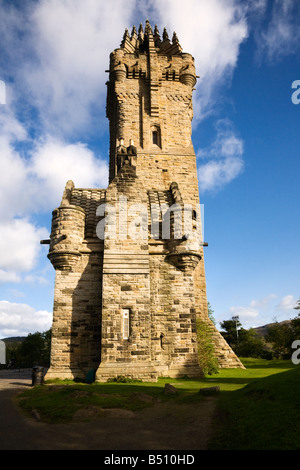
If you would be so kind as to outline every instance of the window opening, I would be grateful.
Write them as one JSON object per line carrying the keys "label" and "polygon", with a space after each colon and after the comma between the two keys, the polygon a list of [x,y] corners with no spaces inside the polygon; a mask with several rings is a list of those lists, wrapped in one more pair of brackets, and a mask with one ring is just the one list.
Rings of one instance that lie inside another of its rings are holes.
{"label": "window opening", "polygon": [[123,322],[123,339],[129,339],[130,331],[130,314],[129,309],[124,309],[122,310]]}
{"label": "window opening", "polygon": [[151,130],[152,140],[152,145],[156,146],[161,147],[161,131],[159,126],[152,126]]}

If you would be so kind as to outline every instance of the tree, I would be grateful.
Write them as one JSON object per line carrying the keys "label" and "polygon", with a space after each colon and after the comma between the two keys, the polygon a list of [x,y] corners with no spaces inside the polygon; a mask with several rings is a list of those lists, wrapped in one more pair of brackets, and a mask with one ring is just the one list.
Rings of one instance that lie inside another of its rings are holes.
{"label": "tree", "polygon": [[221,328],[226,331],[221,331],[222,335],[233,350],[238,356],[245,357],[267,357],[269,354],[266,349],[266,346],[264,340],[258,336],[254,329],[247,330],[243,328],[238,316],[233,316],[231,320],[227,320],[220,323]]}
{"label": "tree", "polygon": [[221,328],[226,331],[222,332],[221,333],[227,342],[231,347],[237,343],[239,336],[239,329],[242,325],[239,320],[239,316],[233,316],[230,320],[226,320],[221,323],[220,324]]}
{"label": "tree", "polygon": [[291,326],[287,323],[280,323],[276,322],[268,327],[268,332],[266,336],[266,341],[272,344],[273,352],[276,358],[286,358],[290,357],[291,353],[291,345],[293,341],[293,334]]}
{"label": "tree", "polygon": [[297,304],[294,308],[295,310],[299,310],[298,316],[291,320],[291,326],[293,334],[293,340],[295,340],[300,339],[300,298],[297,302]]}
{"label": "tree", "polygon": [[12,346],[8,348],[8,355],[10,363],[15,367],[32,367],[37,364],[46,367],[48,367],[50,363],[51,332],[51,329],[43,333],[37,332],[33,334],[29,334],[21,343],[17,343]]}
{"label": "tree", "polygon": [[248,330],[242,328],[239,332],[239,336],[238,341],[235,347],[235,351],[237,355],[242,357],[265,358],[270,357],[270,353],[267,352],[265,342],[263,338],[259,337],[253,328],[251,328]]}

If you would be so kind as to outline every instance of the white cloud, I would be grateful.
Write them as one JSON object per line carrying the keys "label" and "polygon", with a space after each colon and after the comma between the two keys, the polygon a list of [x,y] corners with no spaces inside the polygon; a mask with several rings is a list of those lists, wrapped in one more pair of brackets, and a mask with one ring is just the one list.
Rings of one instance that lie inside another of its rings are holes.
{"label": "white cloud", "polygon": [[223,187],[229,183],[233,180],[241,173],[244,166],[244,162],[241,158],[231,157],[232,158],[227,158],[221,161],[216,160],[207,162],[206,164],[199,167],[198,173],[199,187],[201,192],[208,191],[217,190]]}
{"label": "white cloud", "polygon": [[1,136],[5,136],[9,142],[16,140],[24,141],[28,138],[26,129],[25,129],[24,125],[20,123],[18,119],[15,116],[10,105],[4,105],[6,106],[1,106],[0,111],[1,109],[0,118],[0,124]]}
{"label": "white cloud", "polygon": [[40,203],[43,209],[48,208],[60,202],[65,185],[68,180],[72,179],[77,187],[107,187],[108,181],[108,167],[107,162],[102,159],[96,157],[92,151],[84,144],[79,142],[69,144],[49,136],[38,143],[32,155],[29,167],[31,176],[38,188],[40,195]]}
{"label": "white cloud", "polygon": [[287,313],[292,310],[293,310],[297,303],[297,302],[296,298],[292,295],[287,295],[283,297],[276,307],[279,312],[283,313]]}
{"label": "white cloud", "polygon": [[24,282],[29,283],[36,286],[37,285],[47,285],[49,284],[49,280],[45,277],[41,275],[31,274],[24,276]]}
{"label": "white cloud", "polygon": [[272,301],[278,297],[274,294],[270,294],[265,297],[261,299],[255,299],[250,302],[250,307],[253,308],[265,310],[269,308],[271,304]]}
{"label": "white cloud", "polygon": [[80,142],[69,143],[50,136],[42,137],[36,142],[30,142],[33,148],[28,152],[25,159],[15,148],[17,144],[22,144],[27,137],[26,131],[20,122],[13,116],[11,111],[0,111],[0,163],[1,167],[0,178],[0,219],[10,219],[16,216],[22,216],[43,210],[51,210],[55,204],[59,203],[65,184],[69,179],[73,179],[76,187],[106,187],[108,182],[108,166],[107,161],[99,157],[97,158],[87,145]]}
{"label": "white cloud", "polygon": [[289,316],[293,317],[293,309],[297,304],[296,298],[292,295],[286,295],[275,305],[275,300],[278,296],[274,294],[270,294],[260,299],[253,299],[248,306],[233,306],[229,309],[231,316],[239,316],[240,321],[244,327],[257,326],[266,324],[274,321],[275,317],[278,321],[287,320]]}
{"label": "white cloud", "polygon": [[241,174],[244,168],[244,162],[243,158],[244,146],[243,140],[236,136],[231,124],[228,120],[219,120],[217,123],[217,134],[215,140],[209,148],[198,150],[197,155],[202,163],[198,167],[198,176],[200,192],[217,190],[223,187]]}
{"label": "white cloud", "polygon": [[0,194],[2,202],[0,212],[0,282],[20,282],[19,273],[32,270],[36,264],[40,250],[40,240],[49,237],[49,230],[32,222],[27,214],[31,212],[41,212],[54,209],[60,202],[65,184],[68,179],[73,179],[77,186],[84,187],[92,187],[107,186],[107,164],[100,159],[96,159],[93,153],[81,144],[65,144],[53,140],[49,140],[38,147],[31,160],[26,162],[6,143],[5,147],[0,137],[0,160],[2,165],[0,175]]}
{"label": "white cloud", "polygon": [[27,32],[27,47],[31,52],[31,60],[22,63],[19,77],[23,82],[28,90],[33,103],[39,110],[39,114],[46,132],[70,136],[83,131],[87,134],[96,131],[101,132],[100,118],[104,117],[104,112],[106,88],[105,84],[107,77],[104,71],[108,68],[110,52],[119,46],[125,27],[127,27],[136,2],[132,0],[84,0],[49,0],[36,2],[29,12]]}
{"label": "white cloud", "polygon": [[0,282],[20,282],[20,273],[32,270],[37,260],[40,249],[40,240],[49,237],[49,230],[39,226],[31,220],[30,214],[53,210],[60,202],[65,184],[67,180],[73,179],[77,186],[86,187],[107,187],[108,171],[107,162],[95,156],[85,145],[80,142],[69,144],[50,137],[40,139],[26,159],[16,149],[16,145],[22,143],[27,137],[26,131],[9,110],[1,110],[0,117],[0,163],[1,167],[0,178],[0,234]]}
{"label": "white cloud", "polygon": [[234,316],[239,316],[240,321],[242,324],[251,322],[258,317],[259,313],[259,310],[254,308],[249,307],[237,306],[234,306],[230,307],[230,313]]}
{"label": "white cloud", "polygon": [[185,52],[189,52],[194,56],[197,73],[201,77],[198,82],[196,94],[194,100],[195,119],[203,118],[207,113],[211,112],[221,85],[225,83],[227,79],[231,77],[238,60],[239,50],[241,45],[248,35],[248,28],[245,15],[248,9],[247,5],[231,0],[224,1],[220,0],[186,0],[183,7],[182,0],[154,0],[153,4],[162,24],[162,27],[166,26],[171,37],[174,29]]}
{"label": "white cloud", "polygon": [[28,180],[28,171],[26,163],[14,149],[6,137],[2,135],[0,138],[0,163],[1,167],[0,178],[0,197],[1,201],[0,210],[0,220],[6,219],[10,219],[16,216],[21,216],[28,212],[33,207],[33,189]]}
{"label": "white cloud", "polygon": [[4,338],[12,336],[26,336],[30,333],[41,332],[47,331],[51,327],[52,321],[52,313],[43,310],[41,311],[37,311],[32,307],[26,304],[18,303],[14,303],[3,300],[0,303],[0,337]]}
{"label": "white cloud", "polygon": [[0,269],[0,283],[7,283],[11,282],[16,283],[21,281],[21,279],[20,275],[19,275],[14,272],[10,272]]}
{"label": "white cloud", "polygon": [[[43,228],[37,228],[26,219],[13,219],[6,221],[2,221],[0,229],[1,230],[0,245],[0,269],[9,273],[18,273],[31,270],[34,266],[39,252],[40,247],[39,243],[41,239],[48,236],[48,231]],[[12,274],[10,274],[10,281],[12,278]],[[4,279],[4,274],[1,278]]]}
{"label": "white cloud", "polygon": [[286,55],[297,53],[300,41],[300,27],[299,22],[300,6],[298,1],[290,0],[275,0],[272,2],[272,7],[271,18],[266,27],[255,32],[258,48],[258,54],[261,60],[265,57],[270,61],[278,60],[279,59]]}

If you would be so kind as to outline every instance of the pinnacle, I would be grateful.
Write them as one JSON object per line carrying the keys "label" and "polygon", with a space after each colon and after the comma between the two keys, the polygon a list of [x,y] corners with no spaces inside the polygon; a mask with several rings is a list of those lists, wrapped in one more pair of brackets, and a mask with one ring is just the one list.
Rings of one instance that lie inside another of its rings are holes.
{"label": "pinnacle", "polygon": [[164,41],[169,40],[169,38],[166,28],[164,28],[163,33],[163,39]]}
{"label": "pinnacle", "polygon": [[179,44],[179,42],[176,32],[173,33],[172,43],[175,44]]}
{"label": "pinnacle", "polygon": [[131,35],[129,35],[128,28],[126,28],[121,44],[121,48],[125,49],[128,52],[134,52],[138,51],[145,52],[148,48],[149,40],[153,42],[153,39],[156,48],[161,52],[167,53],[171,55],[181,53],[182,51],[176,32],[173,33],[172,41],[170,41],[168,33],[165,27],[163,30],[162,39],[161,37],[156,23],[153,31],[148,18],[145,23],[145,28],[143,28],[142,22],[139,26],[138,33],[135,25],[134,27],[133,25]]}
{"label": "pinnacle", "polygon": [[135,34],[137,37],[137,33],[136,28],[137,27],[133,26],[131,35],[131,39]]}

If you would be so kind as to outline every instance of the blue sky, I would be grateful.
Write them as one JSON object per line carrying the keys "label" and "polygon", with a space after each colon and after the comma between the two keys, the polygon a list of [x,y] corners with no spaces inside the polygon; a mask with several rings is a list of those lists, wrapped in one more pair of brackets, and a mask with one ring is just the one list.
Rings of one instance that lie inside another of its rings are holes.
{"label": "blue sky", "polygon": [[242,325],[246,328],[295,317],[293,307],[300,296],[299,211],[299,139],[300,105],[293,103],[293,82],[300,79],[300,3],[296,0],[186,0],[184,10],[180,0],[139,1],[135,0],[39,0],[13,1],[1,0],[0,5],[1,50],[0,55],[0,201],[0,338],[43,331],[51,327],[54,280],[54,271],[47,257],[48,246],[40,246],[39,240],[49,237],[52,210],[59,205],[66,180],[73,179],[77,187],[106,187],[108,162],[108,122],[105,116],[106,79],[110,52],[119,46],[125,28],[144,23],[147,18],[161,30],[166,26],[170,36],[176,31],[184,51],[193,53],[199,78],[194,95],[193,141],[197,157],[200,197],[204,210],[205,260],[208,299],[218,322],[239,314]]}

